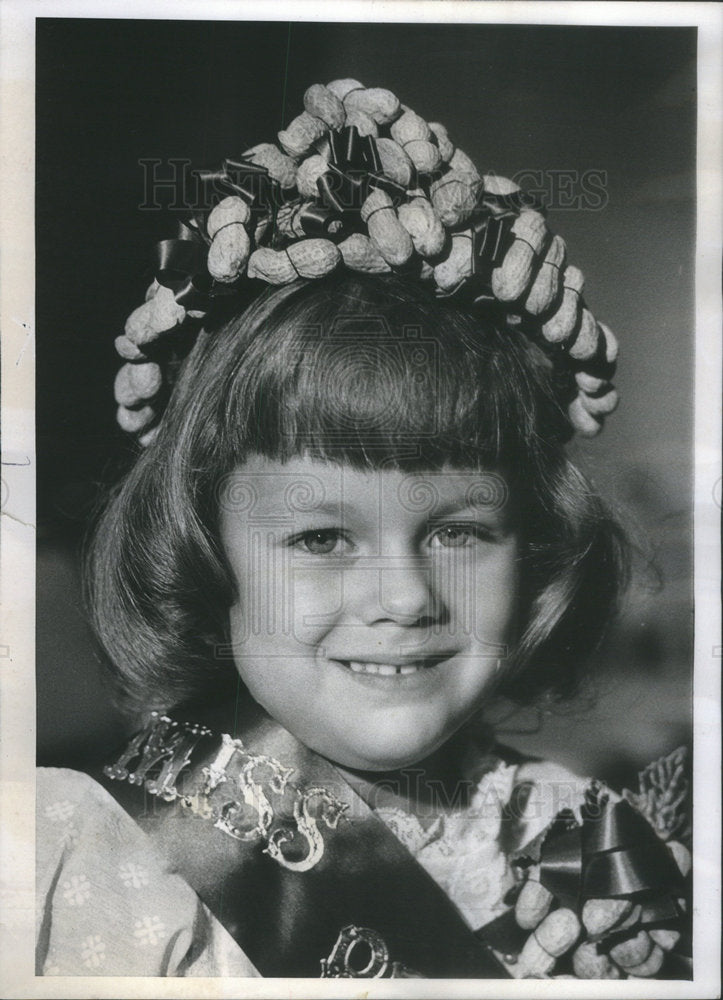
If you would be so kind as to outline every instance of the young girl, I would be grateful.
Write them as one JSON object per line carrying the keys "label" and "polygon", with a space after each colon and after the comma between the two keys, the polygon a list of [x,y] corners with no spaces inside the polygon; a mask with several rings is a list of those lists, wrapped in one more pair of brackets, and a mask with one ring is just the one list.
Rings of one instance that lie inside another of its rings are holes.
{"label": "young girl", "polygon": [[678,752],[645,770],[639,792],[618,794],[549,762],[525,759],[497,744],[481,715],[501,694],[523,703],[571,694],[615,607],[625,573],[623,536],[599,499],[564,453],[572,432],[595,433],[614,406],[615,339],[582,302],[582,275],[566,261],[565,245],[511,181],[480,175],[439,124],[428,124],[388,92],[345,79],[307,90],[304,111],[272,144],[263,144],[201,179],[199,208],[159,250],[156,279],[116,343],[125,363],[116,382],[119,421],[144,448],[99,522],[88,561],[93,620],[129,709],[143,719],[138,734],[100,776],[48,769],[38,777],[38,974],[317,977],[686,977],[686,874],[683,762]]}

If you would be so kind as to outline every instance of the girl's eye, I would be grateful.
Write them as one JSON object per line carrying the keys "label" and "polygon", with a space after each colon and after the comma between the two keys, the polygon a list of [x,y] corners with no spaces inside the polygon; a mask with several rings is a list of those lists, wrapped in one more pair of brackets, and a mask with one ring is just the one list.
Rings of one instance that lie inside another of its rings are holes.
{"label": "girl's eye", "polygon": [[447,548],[458,548],[468,546],[479,540],[483,537],[483,532],[475,526],[448,526],[438,530],[432,535],[431,544]]}
{"label": "girl's eye", "polygon": [[306,532],[296,540],[295,546],[304,552],[316,555],[342,554],[348,548],[348,543],[337,529],[324,529]]}

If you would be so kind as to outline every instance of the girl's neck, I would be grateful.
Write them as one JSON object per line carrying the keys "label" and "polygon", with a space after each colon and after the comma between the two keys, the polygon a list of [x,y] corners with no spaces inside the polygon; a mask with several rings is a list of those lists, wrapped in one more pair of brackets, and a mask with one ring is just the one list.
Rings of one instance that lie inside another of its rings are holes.
{"label": "girl's neck", "polygon": [[465,727],[450,740],[426,759],[394,771],[360,771],[336,766],[354,790],[372,808],[398,808],[423,818],[465,810],[477,785],[474,764],[484,752],[490,752],[493,743],[490,734],[471,724]]}

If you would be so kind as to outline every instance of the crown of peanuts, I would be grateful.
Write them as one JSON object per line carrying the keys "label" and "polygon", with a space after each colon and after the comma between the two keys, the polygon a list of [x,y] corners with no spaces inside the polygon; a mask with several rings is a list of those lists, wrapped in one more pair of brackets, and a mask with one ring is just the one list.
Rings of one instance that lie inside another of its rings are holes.
{"label": "crown of peanuts", "polygon": [[619,399],[611,383],[618,351],[616,338],[607,326],[596,321],[583,300],[583,273],[568,263],[565,242],[548,229],[542,209],[513,182],[495,175],[481,175],[467,155],[452,143],[443,124],[427,122],[385,89],[363,87],[357,80],[345,79],[311,86],[304,95],[304,111],[278,134],[279,146],[265,142],[246,151],[238,161],[226,160],[221,170],[198,172],[203,205],[179,225],[177,235],[156,245],[155,277],[142,304],[130,315],[115,347],[125,362],[114,381],[118,423],[144,446],[153,440],[173,370],[166,347],[175,332],[197,329],[215,299],[231,294],[251,278],[273,285],[324,277],[340,267],[373,274],[400,271],[411,280],[430,283],[437,296],[456,296],[499,309],[508,323],[519,326],[569,373],[573,390],[565,400],[571,428],[588,437],[597,434]]}

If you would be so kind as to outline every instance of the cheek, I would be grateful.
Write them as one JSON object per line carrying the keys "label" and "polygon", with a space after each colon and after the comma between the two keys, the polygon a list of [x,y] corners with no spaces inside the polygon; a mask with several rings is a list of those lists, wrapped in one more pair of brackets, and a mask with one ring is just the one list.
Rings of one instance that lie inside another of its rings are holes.
{"label": "cheek", "polygon": [[349,574],[338,568],[326,566],[311,567],[300,565],[292,566],[289,611],[289,616],[292,635],[300,642],[309,643],[315,641],[348,614],[350,587]]}
{"label": "cheek", "polygon": [[516,545],[510,544],[480,560],[472,556],[458,560],[437,574],[437,585],[454,622],[468,635],[479,640],[486,638],[495,642],[506,642],[515,627],[518,605],[519,575]]}
{"label": "cheek", "polygon": [[230,611],[230,624],[235,645],[243,645],[247,655],[250,646],[260,648],[269,644],[294,640],[307,644],[315,641],[337,622],[345,610],[349,591],[342,569],[325,566],[312,567],[295,562],[294,557],[284,553],[256,558],[245,556],[234,561],[233,570],[237,583],[238,598]]}

